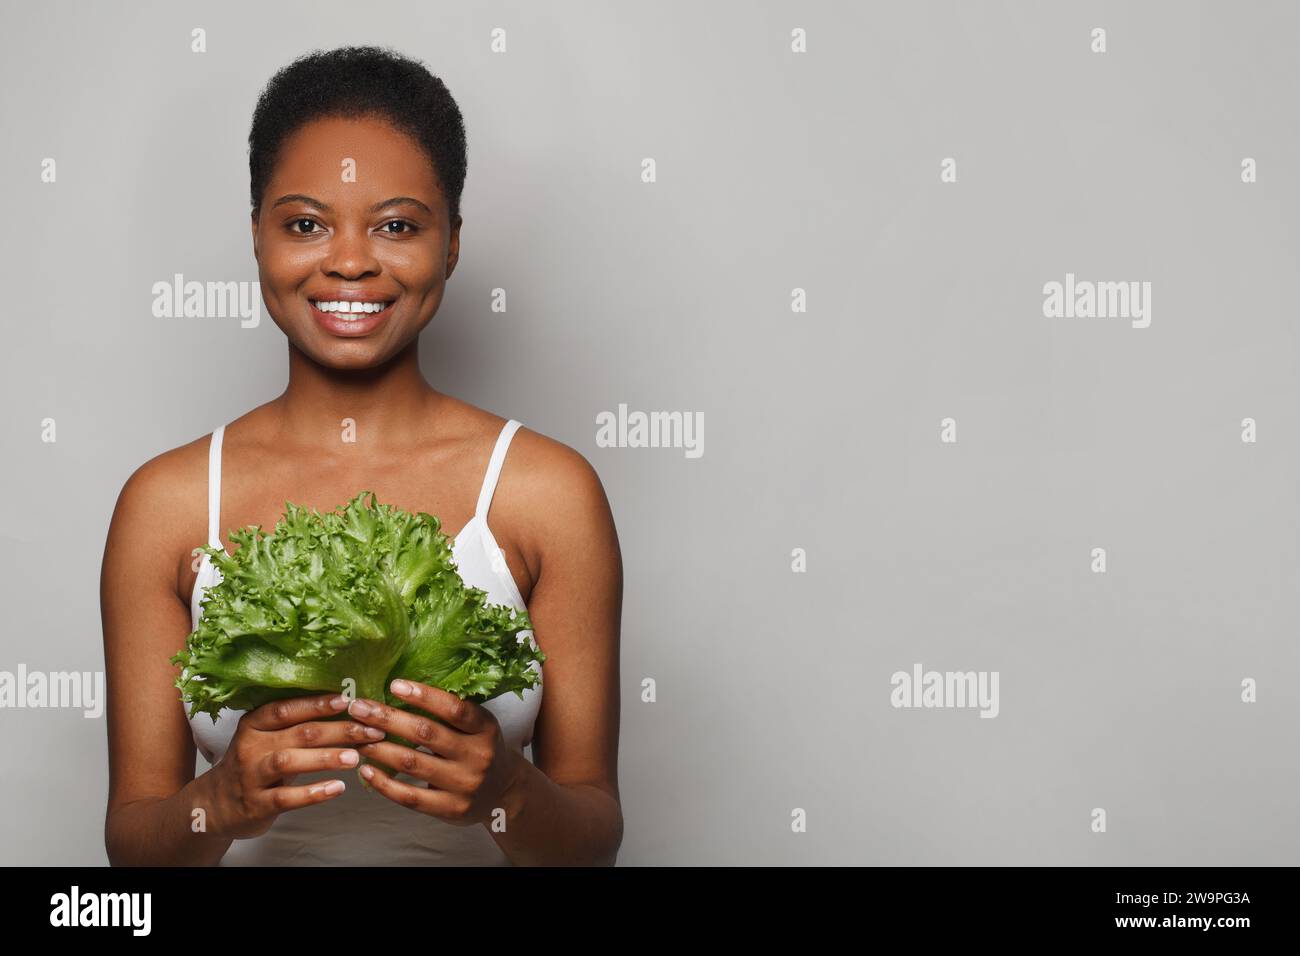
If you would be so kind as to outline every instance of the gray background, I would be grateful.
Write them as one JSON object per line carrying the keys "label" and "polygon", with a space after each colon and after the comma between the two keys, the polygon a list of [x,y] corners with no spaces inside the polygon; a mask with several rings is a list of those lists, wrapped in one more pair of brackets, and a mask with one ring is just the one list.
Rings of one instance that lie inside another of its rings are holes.
{"label": "gray background", "polygon": [[[2,247],[7,305],[3,349],[3,670],[102,670],[97,587],[107,525],[121,484],[139,464],[277,395],[286,383],[285,339],[270,320],[152,318],[150,286],[179,272],[199,281],[257,280],[248,228],[246,139],[255,96],[274,71],[308,49],[377,42],[420,58],[450,86],[466,117],[470,148],[460,264],[421,351],[432,384],[575,447],[598,468],[615,511],[625,562],[620,780],[626,825],[620,864],[1296,864],[1297,474],[1300,456],[1296,315],[1297,6],[1286,3],[657,3],[652,4],[56,3],[3,8]],[[74,711],[0,710],[0,852],[5,863],[104,863],[105,724]],[[1001,714],[891,708],[889,675],[918,662],[938,670],[999,670]],[[1042,285],[1070,271],[1083,279],[1152,281],[1152,323],[1042,317]],[[705,413],[705,452],[595,446],[595,414],[619,406]],[[489,53],[489,30],[507,28],[509,53]],[[43,156],[58,159],[58,185],[38,181]],[[959,443],[939,443],[939,421],[957,418]],[[191,27],[207,28],[208,53],[189,53]],[[1108,548],[1109,573],[1090,573],[1090,550]],[[639,182],[641,157],[657,158],[659,182]],[[510,312],[490,312],[489,291],[508,288]],[[1107,28],[1109,53],[1089,52],[1092,27]],[[790,53],[791,28],[807,28],[809,53]],[[1242,157],[1259,161],[1259,183],[1240,183]],[[958,183],[938,182],[944,156],[958,159]],[[1259,703],[1239,701],[1242,677],[1259,681]],[[1091,808],[1107,808],[1108,833],[1090,832]],[[57,445],[38,438],[44,416],[58,419]],[[809,312],[790,312],[792,288],[808,289]],[[1245,416],[1259,421],[1257,445],[1238,438]],[[808,573],[791,573],[792,548],[808,549]],[[658,702],[640,702],[642,678],[657,680]],[[808,811],[807,833],[791,833],[792,808]]]}

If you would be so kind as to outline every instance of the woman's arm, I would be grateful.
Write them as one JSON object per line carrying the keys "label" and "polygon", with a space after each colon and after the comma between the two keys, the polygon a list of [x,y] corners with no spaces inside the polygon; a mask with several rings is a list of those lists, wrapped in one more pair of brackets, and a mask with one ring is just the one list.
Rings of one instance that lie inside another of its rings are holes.
{"label": "woman's arm", "polygon": [[187,487],[176,477],[174,467],[160,456],[140,467],[128,480],[120,493],[109,529],[101,574],[101,600],[108,702],[109,792],[105,826],[105,847],[111,865],[214,865],[233,841],[193,830],[193,809],[213,807],[208,773],[194,779],[195,749],[178,690],[173,685],[178,670],[167,660],[180,650],[191,629],[190,610],[177,594],[176,578],[180,541],[178,490]]}
{"label": "woman's arm", "polygon": [[514,864],[527,865],[614,865],[623,836],[623,821],[617,782],[617,757],[620,714],[619,647],[622,594],[622,560],[612,513],[600,479],[586,459],[565,445],[548,443],[535,453],[547,459],[544,467],[529,468],[528,493],[509,497],[517,505],[526,500],[533,509],[528,534],[520,536],[522,551],[536,563],[528,608],[536,640],[545,654],[543,696],[532,743],[535,765],[520,759],[518,776],[505,798],[506,831],[489,833]]}

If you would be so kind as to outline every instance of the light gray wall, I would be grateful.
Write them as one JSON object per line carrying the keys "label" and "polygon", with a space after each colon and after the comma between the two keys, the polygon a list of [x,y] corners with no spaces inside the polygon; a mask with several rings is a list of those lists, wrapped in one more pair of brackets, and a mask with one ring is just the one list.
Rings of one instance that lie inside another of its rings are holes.
{"label": "light gray wall", "polygon": [[[421,351],[435,386],[574,446],[598,468],[614,507],[626,563],[620,779],[627,827],[620,863],[1296,864],[1295,820],[1300,401],[1296,322],[1297,6],[1287,3],[708,3],[662,0],[653,4],[47,3],[3,7],[0,257],[5,267],[1,670],[103,670],[97,587],[106,527],[121,484],[137,465],[279,394],[286,374],[284,338],[270,320],[153,318],[151,285],[178,272],[201,281],[256,281],[247,220],[246,138],[255,96],[274,71],[308,49],[377,42],[419,57],[447,82],[465,114],[471,147],[460,265]],[[0,852],[5,863],[104,863],[105,723],[71,710],[0,709]],[[999,713],[891,707],[891,674],[925,669],[999,672]],[[1151,322],[1043,316],[1044,284],[1070,273],[1087,280],[1151,282]],[[620,405],[704,415],[704,455],[671,448],[597,447],[595,415]],[[508,289],[509,312],[489,311],[494,287]],[[190,53],[191,28],[207,30],[208,52]],[[58,183],[39,181],[43,158],[57,159]],[[640,182],[642,158],[657,160],[657,183]],[[507,30],[507,53],[489,52],[494,27]],[[1090,52],[1092,28],[1107,29],[1107,52]],[[1244,157],[1258,161],[1258,183],[1240,181]],[[944,157],[957,160],[957,182],[939,181]],[[807,30],[807,53],[791,52],[792,29]],[[940,420],[952,417],[958,442],[941,442]],[[791,311],[793,288],[806,289],[808,312]],[[57,443],[40,440],[44,418],[57,420]],[[1241,701],[1244,679],[1258,681],[1258,702]],[[1241,441],[1243,418],[1257,421],[1257,442]],[[1106,548],[1107,572],[1093,573],[1093,548]],[[1092,832],[1093,808],[1107,810],[1106,833]],[[657,682],[657,702],[641,702],[643,679]],[[793,549],[806,549],[807,572],[792,571]]]}

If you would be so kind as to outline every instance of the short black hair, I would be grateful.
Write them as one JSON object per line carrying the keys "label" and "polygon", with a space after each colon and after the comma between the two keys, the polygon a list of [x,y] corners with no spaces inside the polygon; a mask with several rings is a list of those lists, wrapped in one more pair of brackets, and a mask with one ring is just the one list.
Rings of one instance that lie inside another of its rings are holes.
{"label": "short black hair", "polygon": [[452,227],[457,223],[467,166],[467,142],[462,114],[444,83],[418,61],[390,49],[373,46],[351,46],[305,54],[277,72],[261,92],[254,111],[249,138],[250,195],[253,214],[257,214],[283,140],[310,121],[327,117],[380,117],[415,139],[429,155],[447,203]]}

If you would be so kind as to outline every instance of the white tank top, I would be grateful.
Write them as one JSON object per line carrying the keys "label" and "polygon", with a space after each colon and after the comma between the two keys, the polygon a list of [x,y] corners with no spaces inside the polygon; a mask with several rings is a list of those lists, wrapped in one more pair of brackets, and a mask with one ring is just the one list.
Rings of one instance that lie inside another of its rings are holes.
{"label": "white tank top", "polygon": [[[233,841],[219,866],[252,865],[509,865],[509,861],[482,824],[461,827],[404,807],[373,790],[366,790],[354,767],[298,775],[294,785],[305,785],[319,780],[342,779],[347,789],[324,803],[281,813],[267,832],[257,837]],[[452,551],[459,573],[467,584],[487,592],[486,602],[527,609],[486,519],[508,445],[521,422],[507,420],[494,446],[473,516],[453,541]],[[542,685],[524,691],[523,699],[511,691],[482,704],[497,717],[508,746],[520,751],[531,739],[542,696]],[[215,724],[209,714],[201,713],[188,720],[196,746],[210,766],[223,758],[242,711],[224,708]],[[223,424],[212,432],[209,451],[208,539],[211,546],[224,550],[219,531]],[[205,552],[202,557],[191,599],[192,629],[197,629],[204,590],[221,580],[221,573]],[[523,631],[523,639],[533,640],[532,631]],[[398,779],[419,784],[404,773]]]}

